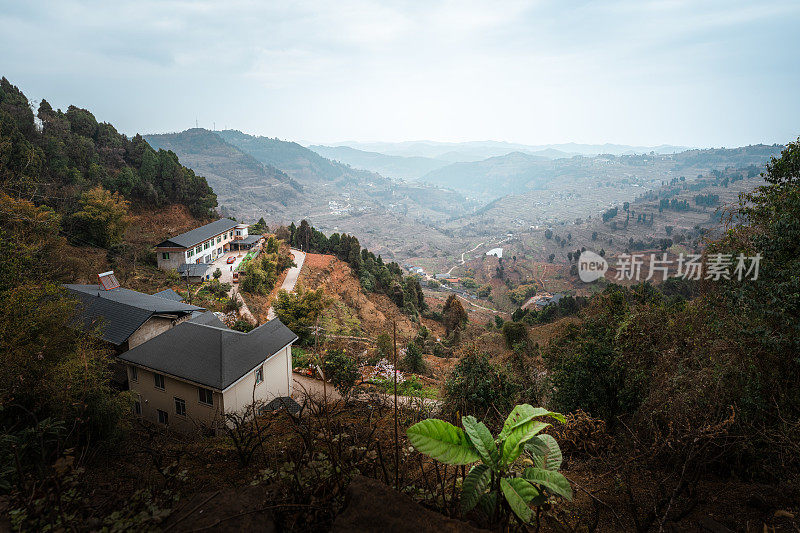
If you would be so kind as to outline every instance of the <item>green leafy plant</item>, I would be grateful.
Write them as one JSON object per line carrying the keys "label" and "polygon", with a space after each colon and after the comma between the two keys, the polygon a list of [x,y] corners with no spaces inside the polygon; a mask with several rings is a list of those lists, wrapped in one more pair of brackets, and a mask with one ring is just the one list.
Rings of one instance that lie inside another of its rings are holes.
{"label": "green leafy plant", "polygon": [[[550,425],[539,418],[549,417],[563,423],[565,419],[562,414],[525,404],[515,406],[506,420],[500,433],[495,438],[484,423],[471,416],[461,418],[464,430],[440,419],[426,419],[410,427],[406,432],[411,444],[419,451],[443,463],[461,465],[476,463],[463,480],[461,498],[462,513],[466,513],[478,507],[493,523],[509,515],[509,510],[524,523],[530,523],[534,515],[530,505],[539,506],[552,497],[562,497],[572,500],[572,490],[568,481],[558,470],[562,463],[562,455],[557,442],[552,436],[539,433]],[[524,451],[533,465],[523,469],[515,463]]]}

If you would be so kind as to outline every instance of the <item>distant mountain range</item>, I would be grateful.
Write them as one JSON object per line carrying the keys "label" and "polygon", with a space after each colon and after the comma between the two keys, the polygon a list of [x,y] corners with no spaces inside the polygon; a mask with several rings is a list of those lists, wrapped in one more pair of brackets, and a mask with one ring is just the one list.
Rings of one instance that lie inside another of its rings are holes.
{"label": "distant mountain range", "polygon": [[740,168],[752,165],[761,166],[772,156],[780,153],[781,146],[755,145],[731,149],[719,149],[689,150],[673,154],[655,154],[605,155],[552,159],[525,152],[515,152],[474,162],[458,162],[436,169],[421,177],[420,181],[434,186],[454,189],[466,195],[488,201],[509,194],[520,194],[528,190],[546,187],[552,182],[562,180],[594,178],[598,181],[617,180],[627,176],[643,176],[655,162],[666,172],[684,172],[704,171],[732,166]]}
{"label": "distant mountain range", "polygon": [[660,154],[675,153],[689,149],[685,147],[665,145],[654,147],[635,146],[611,144],[593,145],[572,143],[535,146],[495,141],[483,141],[452,143],[446,143],[430,141],[411,141],[413,142],[389,143],[378,142],[372,143],[344,142],[334,146],[322,145],[309,145],[310,149],[323,156],[353,167],[369,170],[395,179],[415,180],[446,166],[450,163],[470,163],[513,154],[525,154],[545,159],[555,159],[568,158],[578,155],[589,156],[601,154],[621,155],[628,154],[641,154],[653,152]]}
{"label": "distant mountain range", "polygon": [[405,156],[391,155],[361,150],[345,146],[334,146],[313,145],[308,147],[315,152],[327,158],[332,159],[353,167],[365,169],[379,173],[384,176],[397,179],[413,180],[421,177],[431,171],[450,164],[449,162],[444,160],[420,156]]}
{"label": "distant mountain range", "polygon": [[374,172],[350,167],[344,164],[330,160],[309,149],[304,147],[297,143],[268,137],[249,135],[237,130],[224,130],[215,132],[221,139],[249,154],[262,163],[276,167],[302,182],[347,182],[352,184],[360,182],[368,182],[374,185],[386,185],[389,180]]}
{"label": "distant mountain range", "polygon": [[332,146],[353,148],[358,150],[405,157],[423,157],[453,162],[469,162],[508,154],[512,152],[522,152],[554,159],[576,155],[590,155],[609,154],[614,155],[637,154],[654,152],[659,154],[677,153],[691,148],[683,146],[663,145],[650,147],[614,144],[589,144],[571,143],[536,145],[529,145],[499,141],[440,142],[434,141],[409,141],[396,143],[380,142],[361,143],[361,142],[346,141],[332,144]]}
{"label": "distant mountain range", "polygon": [[[410,242],[419,245],[407,235],[425,233],[436,242],[443,242],[447,238],[431,228],[446,220],[468,213],[475,206],[453,190],[423,184],[399,182],[371,171],[354,168],[342,163],[330,160],[296,143],[273,138],[254,136],[234,130],[216,131],[194,128],[180,133],[144,135],[153,148],[170,150],[198,174],[205,176],[218,195],[222,213],[247,221],[254,221],[263,216],[270,225],[308,219],[323,231],[345,231],[359,234],[376,249],[389,254]],[[394,234],[399,227],[405,228],[401,234]]]}

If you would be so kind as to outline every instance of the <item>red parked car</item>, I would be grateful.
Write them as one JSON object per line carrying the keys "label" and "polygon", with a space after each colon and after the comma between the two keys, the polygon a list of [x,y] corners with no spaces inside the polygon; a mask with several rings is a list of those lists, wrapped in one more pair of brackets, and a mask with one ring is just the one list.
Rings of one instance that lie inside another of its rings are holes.
{"label": "red parked car", "polygon": [[227,259],[227,264],[231,264],[235,262],[236,258],[235,256],[229,256]]}

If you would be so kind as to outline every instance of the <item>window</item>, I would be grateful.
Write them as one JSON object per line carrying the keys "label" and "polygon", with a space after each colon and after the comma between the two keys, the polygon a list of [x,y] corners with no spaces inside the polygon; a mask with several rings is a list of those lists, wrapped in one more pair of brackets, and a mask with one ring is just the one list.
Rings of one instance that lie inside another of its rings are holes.
{"label": "window", "polygon": [[168,425],[168,413],[162,410],[158,409],[157,411],[158,417],[158,422],[165,425]]}
{"label": "window", "polygon": [[203,244],[203,249],[205,250],[209,248],[210,244],[211,243],[207,242]]}
{"label": "window", "polygon": [[155,387],[161,390],[165,390],[165,382],[164,375],[159,374],[155,373],[157,374],[154,374],[154,383]]}
{"label": "window", "polygon": [[131,366],[129,367],[130,371],[130,380],[133,382],[138,382],[138,368],[136,367]]}
{"label": "window", "polygon": [[232,230],[229,234],[229,238],[233,238],[234,233],[233,232]]}
{"label": "window", "polygon": [[138,394],[134,404],[134,409],[135,415],[140,416],[141,416],[142,412],[141,400]]}
{"label": "window", "polygon": [[199,388],[199,402],[206,405],[213,406],[213,391],[205,388]]}
{"label": "window", "polygon": [[255,376],[256,384],[259,384],[264,381],[263,372],[263,366],[262,364],[255,372]]}
{"label": "window", "polygon": [[182,398],[174,397],[175,407],[175,411],[177,415],[185,417],[186,415],[186,405],[185,400],[181,399]]}
{"label": "window", "polygon": [[187,260],[192,256],[193,252],[193,250],[188,250],[185,254]]}
{"label": "window", "polygon": [[162,255],[162,259],[167,260],[169,260],[170,257],[169,252],[163,252]]}
{"label": "window", "polygon": [[200,254],[202,250],[202,248],[203,247],[199,246],[195,249],[195,253],[198,254]]}

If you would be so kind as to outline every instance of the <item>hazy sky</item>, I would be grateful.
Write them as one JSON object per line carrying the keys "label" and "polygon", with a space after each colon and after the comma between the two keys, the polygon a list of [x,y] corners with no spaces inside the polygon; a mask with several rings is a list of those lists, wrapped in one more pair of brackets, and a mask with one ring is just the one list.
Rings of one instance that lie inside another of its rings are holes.
{"label": "hazy sky", "polygon": [[730,146],[761,142],[786,142],[800,134],[800,1],[722,1],[484,2],[452,1],[366,2],[349,0],[272,2],[108,1],[96,2],[0,0],[0,71],[33,99],[47,98],[54,107],[82,106],[126,133],[179,131],[194,126],[229,128],[286,139],[325,142],[341,140],[501,140],[534,144],[565,142]]}

